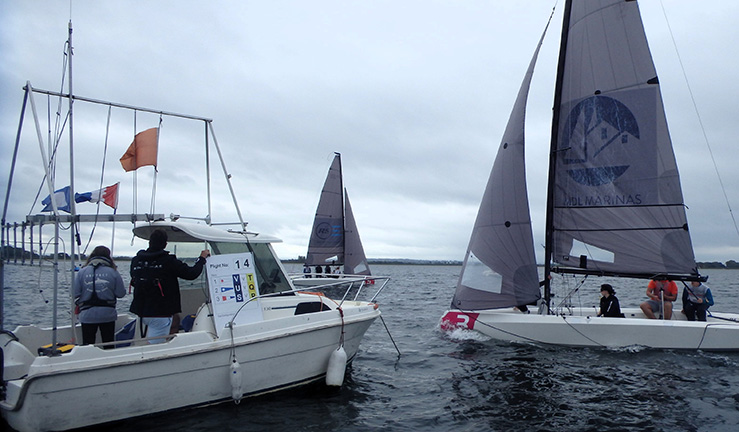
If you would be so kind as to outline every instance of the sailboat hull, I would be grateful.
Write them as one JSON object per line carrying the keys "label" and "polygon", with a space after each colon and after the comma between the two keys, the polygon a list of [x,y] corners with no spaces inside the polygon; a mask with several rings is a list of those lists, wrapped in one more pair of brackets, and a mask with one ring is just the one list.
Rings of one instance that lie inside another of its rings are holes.
{"label": "sailboat hull", "polygon": [[[329,358],[338,346],[343,330],[345,351],[350,360],[356,355],[363,335],[380,313],[373,304],[364,302],[344,302],[344,318],[335,310],[275,318],[235,327],[233,339],[227,331],[218,338],[211,331],[205,330],[181,333],[168,343],[155,345],[140,343],[128,347],[105,350],[92,346],[75,346],[70,352],[54,357],[35,357],[21,341],[9,340],[3,345],[6,358],[27,359],[26,374],[8,381],[7,396],[0,404],[3,416],[11,427],[20,431],[66,430],[180,408],[203,405],[231,399],[236,388],[231,378],[232,349],[241,366],[240,393],[248,397],[319,381],[325,377]],[[285,297],[270,304],[269,298],[264,300],[265,315],[278,314],[287,306]],[[84,407],[83,414],[71,412],[68,407]],[[23,365],[16,364],[16,373],[23,373]],[[27,333],[19,328],[18,334]]]}
{"label": "sailboat hull", "polygon": [[647,319],[639,309],[622,309],[627,318],[614,318],[598,317],[595,308],[573,308],[566,314],[554,315],[525,314],[512,309],[470,311],[450,310],[442,317],[442,329],[459,328],[476,331],[497,340],[575,347],[590,347],[619,348],[642,347],[660,349],[682,349],[716,351],[739,351],[739,314],[715,314],[706,322],[688,321],[677,311],[671,320]]}

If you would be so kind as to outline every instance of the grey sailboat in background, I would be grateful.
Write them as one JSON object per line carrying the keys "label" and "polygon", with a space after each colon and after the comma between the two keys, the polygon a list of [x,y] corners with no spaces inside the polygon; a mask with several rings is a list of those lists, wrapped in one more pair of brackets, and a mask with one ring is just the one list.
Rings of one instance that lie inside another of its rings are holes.
{"label": "grey sailboat in background", "polygon": [[326,283],[321,276],[328,276],[325,271],[318,273],[312,270],[319,266],[323,271],[327,265],[331,272],[331,276],[343,281],[349,280],[370,280],[371,272],[362,244],[350,203],[348,194],[343,186],[343,179],[340,153],[336,153],[328,172],[320,197],[314,220],[305,263],[312,273],[298,274],[293,276],[293,282],[298,285],[314,285]]}
{"label": "grey sailboat in background", "polygon": [[[598,317],[595,307],[572,306],[571,293],[566,293],[558,304],[552,304],[551,273],[684,281],[705,280],[697,271],[687,221],[677,166],[669,134],[658,81],[636,1],[612,0],[568,0],[565,5],[553,114],[547,205],[544,278],[540,283],[537,269],[524,170],[524,133],[526,101],[541,39],[524,79],[506,129],[481,204],[450,310],[442,317],[442,328],[461,327],[478,331],[497,339],[572,346],[626,347],[636,345],[657,348],[739,350],[739,314],[712,313],[707,322],[689,322],[677,311],[670,320],[648,320],[639,308],[624,308],[625,318]],[[539,313],[528,313],[526,305],[537,304]]]}

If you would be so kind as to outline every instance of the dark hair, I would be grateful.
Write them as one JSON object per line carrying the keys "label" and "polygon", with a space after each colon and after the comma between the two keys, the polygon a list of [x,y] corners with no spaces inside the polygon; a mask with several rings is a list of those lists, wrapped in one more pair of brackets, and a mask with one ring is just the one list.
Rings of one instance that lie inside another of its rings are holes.
{"label": "dark hair", "polygon": [[164,230],[156,229],[151,233],[149,240],[149,249],[153,251],[157,251],[162,250],[166,247],[168,238],[167,234]]}
{"label": "dark hair", "polygon": [[602,284],[601,287],[601,293],[602,291],[606,291],[611,295],[615,295],[615,292],[613,288],[610,284]]}
{"label": "dark hair", "polygon": [[92,259],[96,257],[100,257],[105,258],[110,261],[111,264],[114,269],[118,269],[112,258],[110,250],[105,246],[100,245],[94,248],[94,249],[88,257],[86,261],[85,266],[89,264]]}

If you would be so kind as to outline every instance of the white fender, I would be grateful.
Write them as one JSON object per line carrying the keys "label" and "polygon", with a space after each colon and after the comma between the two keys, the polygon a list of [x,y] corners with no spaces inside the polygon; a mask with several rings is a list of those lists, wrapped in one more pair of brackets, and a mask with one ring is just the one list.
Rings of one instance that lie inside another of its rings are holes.
{"label": "white fender", "polygon": [[237,405],[241,399],[243,394],[242,387],[242,374],[241,367],[239,363],[236,359],[233,359],[230,368],[230,379],[232,390],[232,398]]}
{"label": "white fender", "polygon": [[341,386],[343,383],[346,367],[347,359],[347,355],[342,345],[339,348],[332,353],[329,359],[326,374],[326,384],[329,386]]}

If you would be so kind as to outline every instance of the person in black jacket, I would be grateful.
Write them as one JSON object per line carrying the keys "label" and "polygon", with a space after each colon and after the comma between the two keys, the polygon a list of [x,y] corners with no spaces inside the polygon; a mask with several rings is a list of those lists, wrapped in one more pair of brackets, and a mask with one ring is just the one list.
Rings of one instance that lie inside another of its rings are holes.
{"label": "person in black jacket", "polygon": [[612,317],[624,317],[620,309],[620,305],[614,290],[610,284],[602,284],[601,288],[600,311],[597,316]]}
{"label": "person in black jacket", "polygon": [[[148,249],[139,251],[131,262],[131,283],[134,288],[134,296],[129,310],[140,317],[143,325],[147,328],[146,337],[164,336],[169,334],[173,316],[181,311],[181,303],[178,278],[193,280],[199,277],[207,258],[210,254],[207,249],[203,250],[195,264],[191,267],[181,261],[174,255],[165,250],[167,243],[167,235],[164,230],[156,229],[150,236]],[[149,340],[149,344],[166,342],[165,338]]]}

